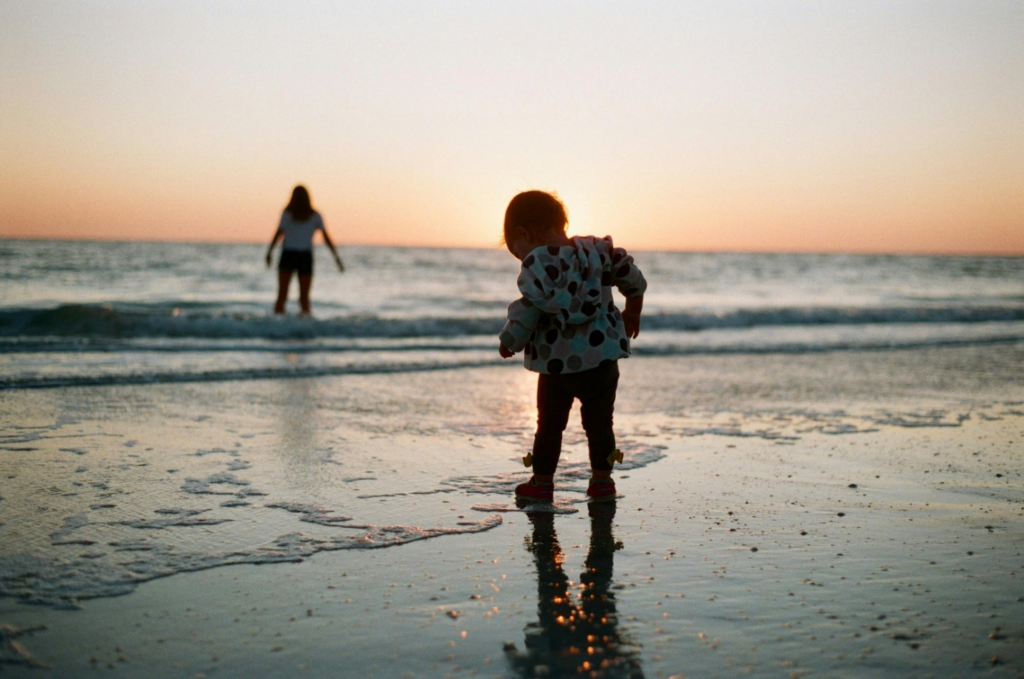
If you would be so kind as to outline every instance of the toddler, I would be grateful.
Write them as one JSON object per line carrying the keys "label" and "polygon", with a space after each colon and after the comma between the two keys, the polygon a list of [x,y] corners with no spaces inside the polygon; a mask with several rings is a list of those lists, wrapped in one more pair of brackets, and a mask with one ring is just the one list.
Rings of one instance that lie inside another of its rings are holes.
{"label": "toddler", "polygon": [[[613,429],[613,410],[619,374],[617,359],[630,356],[629,339],[638,336],[646,280],[625,250],[613,246],[611,238],[566,236],[567,216],[564,205],[553,195],[538,190],[517,194],[508,205],[504,221],[504,239],[509,252],[523,263],[517,281],[522,297],[509,305],[507,321],[500,334],[499,354],[506,359],[523,350],[525,368],[539,373],[537,397],[538,421],[532,453],[523,459],[529,467],[531,457],[535,473],[529,481],[516,487],[516,498],[551,502],[553,498],[553,477],[560,455],[562,437],[574,399],[580,399],[582,424],[587,436],[592,474],[586,495],[595,500],[614,500],[616,491],[611,473],[615,444]],[[611,297],[613,285],[627,298],[622,314]]]}

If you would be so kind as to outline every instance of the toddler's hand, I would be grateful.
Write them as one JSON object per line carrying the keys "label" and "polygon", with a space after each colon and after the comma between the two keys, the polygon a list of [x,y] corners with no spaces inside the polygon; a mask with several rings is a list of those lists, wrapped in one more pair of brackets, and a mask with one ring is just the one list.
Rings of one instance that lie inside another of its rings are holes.
{"label": "toddler's hand", "polygon": [[509,349],[503,344],[499,342],[499,354],[504,358],[509,358],[514,356],[514,352]]}
{"label": "toddler's hand", "polygon": [[638,336],[640,328],[640,314],[627,311],[622,313],[623,321],[626,333],[631,338],[635,338]]}

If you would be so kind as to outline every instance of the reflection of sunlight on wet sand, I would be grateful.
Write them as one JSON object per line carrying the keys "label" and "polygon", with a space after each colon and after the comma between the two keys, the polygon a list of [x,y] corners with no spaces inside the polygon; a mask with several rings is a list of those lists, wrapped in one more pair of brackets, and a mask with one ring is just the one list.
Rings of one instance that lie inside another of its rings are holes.
{"label": "reflection of sunlight on wet sand", "polygon": [[524,433],[532,434],[536,424],[536,401],[537,375],[526,370],[522,370],[508,383],[509,389],[506,399],[503,399],[497,415],[499,420],[507,422],[511,425],[522,427]]}
{"label": "reflection of sunlight on wet sand", "polygon": [[[532,441],[536,425],[536,399],[537,375],[521,368],[521,357],[509,360],[500,372],[500,379],[471,386],[469,392],[454,384],[447,394],[445,388],[437,389],[434,397],[450,426],[461,433],[473,436],[493,436],[517,446],[516,450]],[[452,418],[458,413],[465,414],[461,417]]]}
{"label": "reflection of sunlight on wet sand", "polygon": [[319,411],[321,382],[313,379],[289,379],[268,382],[280,395],[281,408],[277,411],[279,419],[280,442],[277,452],[282,464],[283,479],[288,486],[302,490],[312,490],[321,488],[327,479],[321,471],[323,454],[318,451],[319,438],[317,433],[320,423]]}

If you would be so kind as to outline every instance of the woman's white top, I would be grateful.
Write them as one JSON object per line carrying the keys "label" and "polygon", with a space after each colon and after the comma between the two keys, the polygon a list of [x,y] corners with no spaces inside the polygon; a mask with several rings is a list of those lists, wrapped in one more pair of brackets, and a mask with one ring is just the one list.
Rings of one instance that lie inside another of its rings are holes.
{"label": "woman's white top", "polygon": [[283,212],[279,226],[279,230],[284,234],[282,246],[284,250],[301,251],[311,251],[313,237],[317,229],[325,234],[325,228],[321,215],[315,211],[307,220],[301,222],[295,221],[290,212],[286,208]]}

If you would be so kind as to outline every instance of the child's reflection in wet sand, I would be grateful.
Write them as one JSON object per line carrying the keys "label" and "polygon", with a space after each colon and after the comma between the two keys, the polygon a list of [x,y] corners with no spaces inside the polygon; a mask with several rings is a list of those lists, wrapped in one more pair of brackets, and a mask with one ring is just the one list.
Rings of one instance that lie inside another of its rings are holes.
{"label": "child's reflection in wet sand", "polygon": [[637,647],[618,630],[615,594],[612,588],[614,552],[622,547],[612,536],[612,523],[615,513],[615,502],[589,504],[591,527],[590,547],[578,588],[573,587],[563,569],[563,554],[556,535],[553,513],[527,513],[534,532],[526,545],[535,557],[538,582],[538,622],[526,625],[525,651],[507,650],[506,655],[515,675],[525,677],[555,677],[576,676],[599,677],[642,677]]}

